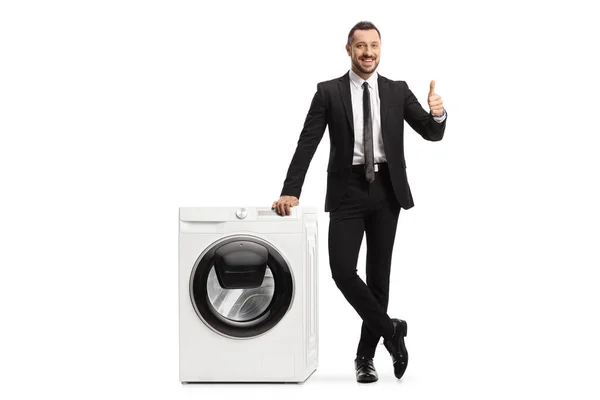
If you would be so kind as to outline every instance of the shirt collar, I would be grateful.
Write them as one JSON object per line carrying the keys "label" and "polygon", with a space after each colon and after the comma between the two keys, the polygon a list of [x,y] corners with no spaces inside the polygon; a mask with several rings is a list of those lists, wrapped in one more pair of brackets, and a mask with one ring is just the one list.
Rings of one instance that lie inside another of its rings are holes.
{"label": "shirt collar", "polygon": [[[365,81],[364,79],[359,76],[351,69],[349,72],[349,76],[351,83],[354,87],[358,89],[358,88],[362,89],[362,86]],[[378,73],[374,73],[376,74],[372,74],[366,82],[368,82],[369,88],[372,90],[376,88],[377,87],[377,83]]]}

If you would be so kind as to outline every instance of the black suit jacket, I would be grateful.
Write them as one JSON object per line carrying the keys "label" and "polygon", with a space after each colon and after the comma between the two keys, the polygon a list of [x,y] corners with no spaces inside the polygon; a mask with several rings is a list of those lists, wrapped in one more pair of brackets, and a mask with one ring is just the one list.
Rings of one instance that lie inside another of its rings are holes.
{"label": "black suit jacket", "polygon": [[[349,72],[339,78],[319,83],[298,141],[296,150],[290,164],[281,194],[300,197],[302,186],[310,163],[328,125],[329,128],[330,144],[325,212],[335,210],[347,189],[354,152],[354,131],[349,76]],[[424,110],[404,81],[393,81],[378,75],[378,85],[380,100],[381,126],[385,153],[395,195],[402,208],[408,209],[414,206],[413,200],[406,173],[406,164],[404,154],[403,137],[404,120],[426,140],[438,141],[443,138],[447,117],[442,124],[434,121],[430,113]]]}

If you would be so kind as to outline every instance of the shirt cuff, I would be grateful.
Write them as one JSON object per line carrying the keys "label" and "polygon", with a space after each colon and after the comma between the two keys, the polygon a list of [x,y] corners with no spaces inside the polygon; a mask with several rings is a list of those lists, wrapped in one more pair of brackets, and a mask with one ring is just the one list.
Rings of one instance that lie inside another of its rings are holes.
{"label": "shirt cuff", "polygon": [[446,111],[447,110],[443,109],[443,114],[440,116],[433,116],[432,114],[433,119],[438,123],[442,123],[446,118]]}

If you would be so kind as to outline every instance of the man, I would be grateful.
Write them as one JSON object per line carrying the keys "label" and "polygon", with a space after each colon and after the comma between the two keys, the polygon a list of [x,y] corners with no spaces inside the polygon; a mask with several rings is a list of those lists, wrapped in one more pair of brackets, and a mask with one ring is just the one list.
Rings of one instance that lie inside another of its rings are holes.
{"label": "man", "polygon": [[[342,77],[318,84],[284,183],[280,199],[272,204],[279,215],[290,215],[290,207],[298,205],[302,186],[308,167],[327,126],[329,125],[330,145],[325,211],[330,213],[328,244],[330,268],[336,285],[363,320],[355,361],[356,380],[362,383],[377,381],[378,377],[373,362],[376,347],[381,336],[392,358],[395,375],[399,380],[407,369],[408,355],[404,341],[407,331],[406,321],[391,318],[387,315],[391,258],[400,208],[408,209],[414,206],[407,179],[403,145],[404,120],[426,140],[441,141],[445,130],[446,116],[441,97],[434,93],[435,82],[431,81],[428,99],[430,114],[424,110],[404,81],[393,81],[374,73],[380,61],[381,37],[379,31],[372,23],[363,21],[355,25],[349,33],[346,49],[351,61],[351,70]],[[360,248],[365,232],[367,241],[366,284],[358,277],[356,268]]]}

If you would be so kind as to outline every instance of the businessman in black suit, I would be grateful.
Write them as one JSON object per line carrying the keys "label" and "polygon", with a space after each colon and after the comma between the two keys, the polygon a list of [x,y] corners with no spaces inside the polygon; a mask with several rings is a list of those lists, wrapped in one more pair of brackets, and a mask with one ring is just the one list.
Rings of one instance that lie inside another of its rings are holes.
{"label": "businessman in black suit", "polygon": [[[384,338],[384,345],[392,357],[395,375],[399,380],[406,370],[408,359],[404,338],[407,333],[406,321],[389,317],[387,313],[391,259],[400,208],[408,209],[414,206],[413,200],[407,179],[403,142],[404,120],[427,141],[439,141],[443,138],[446,122],[446,114],[441,97],[434,92],[435,82],[431,81],[428,99],[429,113],[425,111],[404,81],[393,81],[375,73],[380,57],[381,38],[379,31],[372,23],[364,21],[355,25],[349,33],[346,49],[351,59],[351,70],[342,77],[318,84],[284,183],[280,198],[272,204],[279,215],[290,215],[290,207],[298,205],[302,186],[310,163],[327,126],[329,127],[330,145],[325,211],[330,213],[328,244],[330,268],[336,285],[363,320],[355,361],[356,380],[362,383],[373,382],[378,379],[373,360],[380,337]],[[357,262],[364,233],[367,239],[366,284],[357,274]]]}

